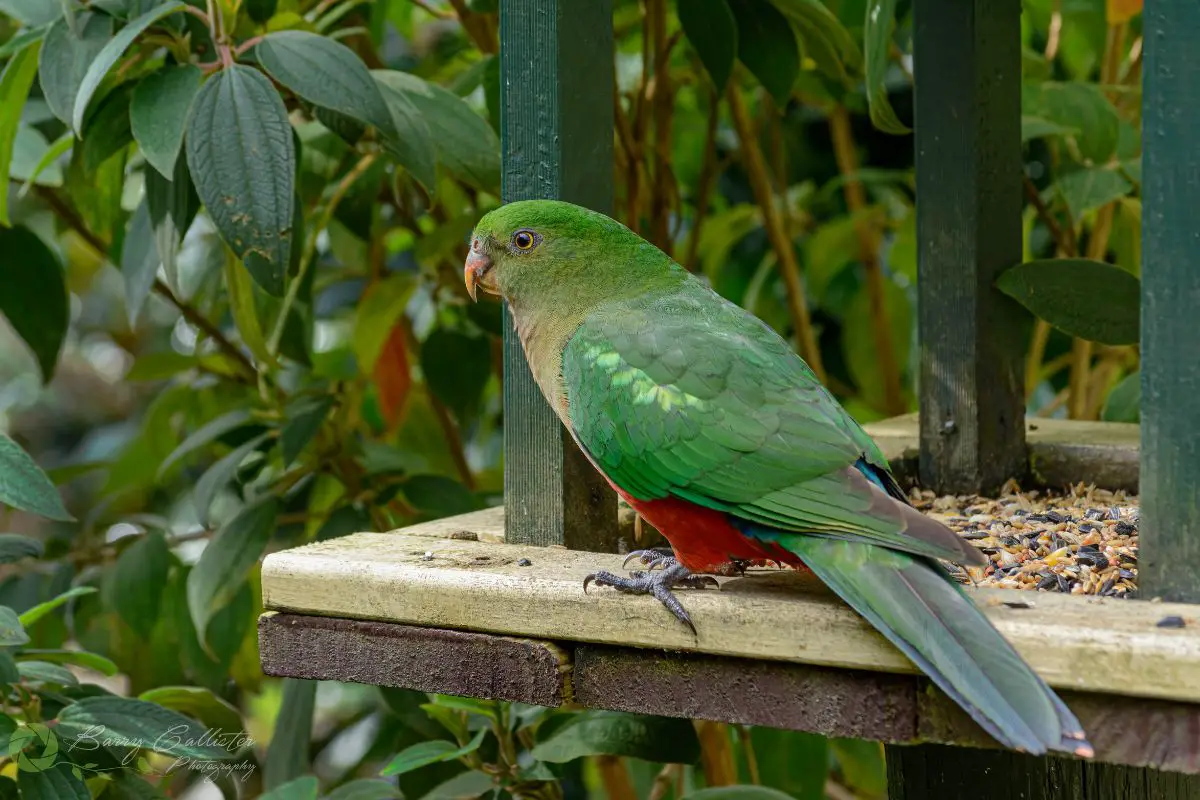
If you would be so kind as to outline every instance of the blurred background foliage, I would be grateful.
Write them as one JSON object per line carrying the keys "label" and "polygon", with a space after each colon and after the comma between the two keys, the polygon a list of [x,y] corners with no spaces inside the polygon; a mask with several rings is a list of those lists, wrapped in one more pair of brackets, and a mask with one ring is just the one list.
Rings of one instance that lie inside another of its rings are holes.
{"label": "blurred background foliage", "polygon": [[[266,679],[259,669],[254,620],[262,610],[257,571],[263,553],[361,530],[384,530],[502,502],[499,306],[467,302],[460,274],[468,235],[479,216],[500,202],[497,0],[0,0],[0,161],[10,175],[0,210],[0,528],[0,798],[217,798],[551,797],[883,797],[882,749],[876,744],[624,714],[554,710],[352,685]],[[616,216],[789,338],[861,422],[915,410],[917,268],[912,139],[912,0],[616,0]],[[1025,0],[1022,26],[1026,257],[999,284],[1036,314],[1010,320],[1027,331],[1030,414],[1137,421],[1141,33],[1139,0]],[[98,724],[117,737],[98,749],[73,748]],[[160,734],[181,724],[194,735],[165,742]]]}

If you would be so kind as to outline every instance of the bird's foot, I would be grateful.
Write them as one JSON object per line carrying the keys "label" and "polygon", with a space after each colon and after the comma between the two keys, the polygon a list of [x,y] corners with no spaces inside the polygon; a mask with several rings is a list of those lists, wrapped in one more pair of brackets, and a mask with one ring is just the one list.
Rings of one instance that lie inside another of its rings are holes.
{"label": "bird's foot", "polygon": [[[649,570],[664,569],[678,563],[672,551],[667,548],[653,548],[629,552],[622,566],[627,567],[632,560],[638,560]],[[743,577],[748,567],[761,565],[766,562],[758,562],[730,557],[729,562],[711,570],[713,574],[720,575],[724,577]]]}
{"label": "bird's foot", "polygon": [[699,589],[719,585],[715,578],[707,575],[695,575],[671,556],[653,559],[654,565],[662,565],[660,570],[632,571],[627,579],[606,571],[601,571],[590,574],[584,578],[583,588],[586,593],[589,583],[613,588],[622,593],[635,594],[650,594],[656,598],[695,634],[696,629],[689,616],[671,590],[677,588]]}

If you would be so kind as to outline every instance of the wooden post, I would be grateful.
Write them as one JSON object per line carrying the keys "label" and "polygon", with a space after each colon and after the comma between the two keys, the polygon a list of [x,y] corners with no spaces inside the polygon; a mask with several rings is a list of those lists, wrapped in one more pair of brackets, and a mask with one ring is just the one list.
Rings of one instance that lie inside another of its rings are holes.
{"label": "wooden post", "polygon": [[916,176],[919,295],[921,481],[938,492],[987,492],[1026,472],[1022,354],[1016,323],[1023,311],[992,285],[1000,272],[1022,260],[1022,171],[1020,125],[1020,0],[916,0],[914,37]]}
{"label": "wooden post", "polygon": [[1200,302],[1200,225],[1194,216],[1200,205],[1200,152],[1196,141],[1197,105],[1200,101],[1200,63],[1196,58],[1193,32],[1200,26],[1200,5],[1194,0],[1147,0],[1144,10],[1145,64],[1143,95],[1144,144],[1142,309],[1141,316],[1142,379],[1140,496],[1141,508],[1140,595],[1200,604],[1200,382],[1200,353],[1194,333]]}
{"label": "wooden post", "polygon": [[[576,3],[569,0],[502,0],[500,13],[503,168],[503,196],[506,201],[543,198],[562,199],[611,214],[613,203],[613,36],[611,0]],[[574,444],[534,384],[520,344],[504,314],[504,400],[506,540],[513,542],[544,545],[561,544],[574,549],[611,551],[616,549],[617,519],[615,495]]]}

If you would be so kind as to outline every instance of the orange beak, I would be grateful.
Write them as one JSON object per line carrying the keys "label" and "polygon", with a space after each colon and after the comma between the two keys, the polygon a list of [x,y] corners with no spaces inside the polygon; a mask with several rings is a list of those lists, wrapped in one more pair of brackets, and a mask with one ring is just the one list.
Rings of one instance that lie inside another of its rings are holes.
{"label": "orange beak", "polygon": [[486,252],[479,241],[475,240],[472,244],[464,266],[464,280],[468,294],[473,301],[477,301],[477,292],[479,288],[490,293],[495,293],[495,286],[487,280],[494,265],[490,257]]}

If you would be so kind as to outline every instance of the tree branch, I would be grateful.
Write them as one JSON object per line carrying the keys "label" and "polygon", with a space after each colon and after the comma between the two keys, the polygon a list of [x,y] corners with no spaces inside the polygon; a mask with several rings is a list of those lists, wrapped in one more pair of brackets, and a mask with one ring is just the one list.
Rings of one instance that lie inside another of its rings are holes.
{"label": "tree branch", "polygon": [[774,201],[769,174],[743,99],[734,81],[730,81],[726,92],[736,130],[742,146],[743,161],[756,201],[760,207],[768,237],[777,255],[787,291],[789,308],[799,345],[800,353],[821,382],[825,382],[825,373],[818,345],[807,306],[807,300],[802,283],[793,245],[783,229],[779,213]]}

